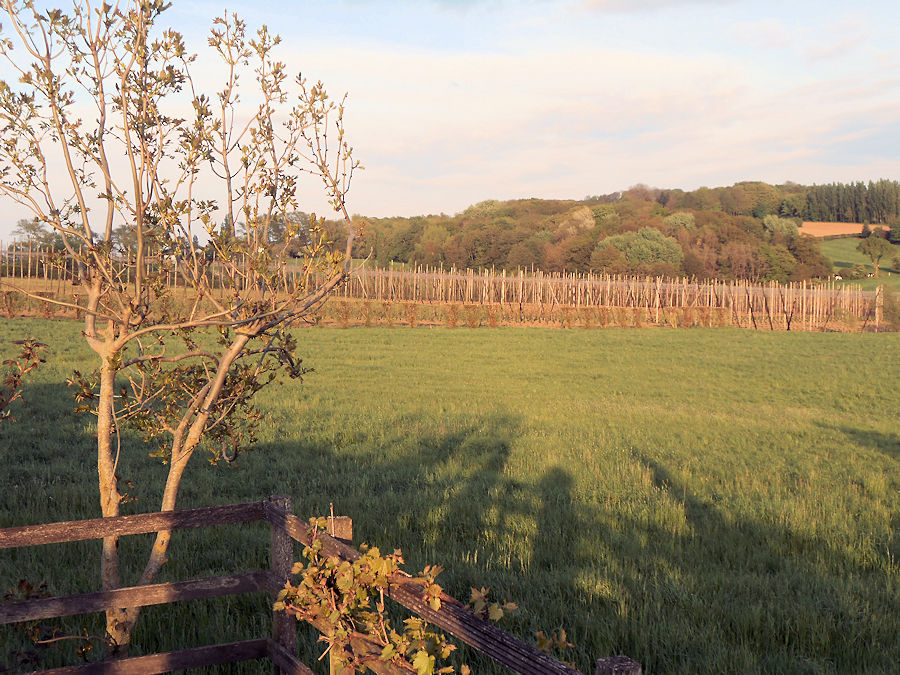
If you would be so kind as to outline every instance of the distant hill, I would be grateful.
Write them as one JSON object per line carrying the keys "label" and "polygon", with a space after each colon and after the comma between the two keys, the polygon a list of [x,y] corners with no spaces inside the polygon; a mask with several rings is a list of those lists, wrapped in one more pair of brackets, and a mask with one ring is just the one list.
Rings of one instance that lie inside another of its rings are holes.
{"label": "distant hill", "polygon": [[[891,224],[900,219],[900,183],[884,180],[879,182],[807,186],[791,183],[772,185],[761,182],[742,182],[729,187],[702,188],[692,191],[635,186],[625,191],[573,200],[528,199],[480,202],[459,213],[397,218],[364,218],[364,234],[357,239],[353,255],[363,258],[371,255],[380,266],[393,262],[411,265],[505,269],[532,268],[545,270],[681,276],[708,278],[790,281],[832,277],[831,264],[813,235],[823,236],[817,228],[831,233],[857,234],[865,223]],[[333,223],[335,238],[342,238],[338,223]]]}

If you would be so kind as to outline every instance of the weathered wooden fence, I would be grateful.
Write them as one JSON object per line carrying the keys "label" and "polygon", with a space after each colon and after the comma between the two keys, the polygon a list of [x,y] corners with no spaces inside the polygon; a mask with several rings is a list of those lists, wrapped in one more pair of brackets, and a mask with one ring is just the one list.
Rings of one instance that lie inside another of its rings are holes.
{"label": "weathered wooden fence", "polygon": [[346,298],[431,304],[511,305],[556,308],[626,308],[644,310],[650,321],[661,324],[661,316],[667,309],[682,308],[725,311],[731,316],[734,324],[765,328],[817,330],[829,323],[835,324],[848,318],[876,323],[879,293],[862,291],[859,287],[807,282],[754,284],[744,281],[697,281],[684,278],[647,277],[566,273],[486,271],[424,268],[405,270],[391,269],[356,269],[340,293]]}
{"label": "weathered wooden fence", "polygon": [[[266,520],[270,527],[270,569],[228,575],[58,597],[40,598],[0,603],[0,625],[97,612],[120,607],[140,607],[228,595],[261,592],[277,595],[287,581],[294,559],[294,542],[312,543],[306,522],[291,513],[291,498],[278,496],[260,502],[0,529],[0,549],[77,541],[171,530]],[[285,674],[312,675],[312,671],[296,657],[296,620],[282,612],[273,611],[272,636],[41,671],[55,675],[81,675],[97,673],[162,673],[182,669],[265,659],[275,664],[276,671]],[[579,672],[474,615],[459,601],[442,593],[440,610],[432,610],[420,587],[403,573],[393,575],[388,597],[514,672],[527,675],[574,674]],[[331,518],[328,527],[331,534],[321,534],[324,554],[352,562],[361,555],[349,545],[352,538],[352,521],[348,518]],[[596,675],[640,675],[640,665],[627,657],[600,658],[596,665]],[[412,669],[387,663],[369,666],[374,672],[386,674],[413,673]],[[380,653],[380,645],[353,644],[355,649],[375,649]]]}
{"label": "weathered wooden fence", "polygon": [[[718,313],[730,325],[769,330],[805,330],[877,328],[882,324],[883,291],[863,291],[860,287],[829,282],[758,283],[677,278],[571,273],[548,273],[537,270],[516,272],[463,270],[426,267],[407,269],[392,265],[388,269],[356,268],[338,293],[343,299],[427,305],[467,305],[502,308],[515,307],[530,309],[530,316],[543,316],[562,309],[624,309],[642,313],[642,320],[659,325],[667,323],[667,314],[675,309]],[[69,257],[23,244],[5,252],[1,241],[0,276],[38,297],[72,298],[78,294],[76,265]],[[186,292],[179,273],[177,258],[148,257],[144,264],[163,273],[171,289]],[[207,271],[212,289],[223,289],[227,282],[222,267],[212,262]],[[298,264],[288,264],[285,276],[287,283],[296,283],[303,273]],[[11,297],[0,297],[0,312],[13,313]],[[122,279],[128,280],[127,268]]]}

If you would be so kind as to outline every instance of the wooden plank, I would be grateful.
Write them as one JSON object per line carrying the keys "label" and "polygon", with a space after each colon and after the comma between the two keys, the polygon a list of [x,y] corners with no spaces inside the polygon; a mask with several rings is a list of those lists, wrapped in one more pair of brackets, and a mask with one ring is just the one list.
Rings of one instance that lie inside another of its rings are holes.
{"label": "wooden plank", "polygon": [[[422,595],[421,588],[409,581],[408,575],[397,575],[388,594],[393,600],[496,661],[523,675],[546,675],[551,673],[578,674],[577,670],[540,651],[535,647],[519,640],[470,612],[461,602],[445,594],[441,595],[442,606],[439,611],[432,610]],[[291,537],[304,544],[311,543],[307,523],[272,504],[266,504],[266,517],[273,525],[283,527]],[[323,554],[351,561],[357,560],[361,553],[324,533],[320,533]]]}
{"label": "wooden plank", "polygon": [[349,546],[352,546],[353,538],[353,523],[352,518],[340,516],[332,517],[328,516],[326,530],[333,538]]}
{"label": "wooden plank", "polygon": [[[269,639],[258,639],[200,647],[124,659],[103,661],[80,665],[37,671],[43,675],[93,675],[97,674],[146,675],[169,672],[189,668],[219,665],[269,657]],[[313,672],[307,669],[293,671],[301,675]]]}
{"label": "wooden plank", "polygon": [[442,606],[439,611],[432,610],[422,596],[421,588],[415,584],[408,582],[392,584],[388,596],[423,618],[442,629],[501,664],[522,675],[546,675],[554,673],[577,675],[579,671],[540,651],[536,648],[510,635],[493,624],[476,616],[457,600],[445,594],[441,595]]}
{"label": "wooden plank", "polygon": [[616,656],[598,659],[596,663],[596,668],[595,675],[641,675],[642,671],[640,663],[625,656]]}
{"label": "wooden plank", "polygon": [[270,590],[276,585],[269,570],[249,573],[221,576],[185,581],[133,587],[83,594],[0,603],[0,625],[4,624],[91,613],[122,607],[139,607],[180,601]]}
{"label": "wooden plank", "polygon": [[166,512],[139,514],[0,529],[0,549],[18,547],[78,541],[109,537],[216,525],[220,525],[261,520],[265,518],[262,501],[242,504],[227,505]]}
{"label": "wooden plank", "polygon": [[304,664],[293,654],[287,651],[283,646],[272,640],[266,640],[267,654],[269,658],[282,672],[291,675],[313,675],[313,671]]}
{"label": "wooden plank", "polygon": [[[349,556],[356,556],[348,559],[356,559],[360,554],[350,546],[353,537],[352,519],[348,517],[329,517],[327,527],[329,532],[333,531],[334,535],[322,533],[323,544],[328,555]],[[308,530],[308,523],[295,515],[290,514],[270,503],[265,503],[265,517],[272,525],[282,528],[291,538],[303,544],[309,544],[311,541]],[[335,543],[340,543],[341,547],[336,547]]]}

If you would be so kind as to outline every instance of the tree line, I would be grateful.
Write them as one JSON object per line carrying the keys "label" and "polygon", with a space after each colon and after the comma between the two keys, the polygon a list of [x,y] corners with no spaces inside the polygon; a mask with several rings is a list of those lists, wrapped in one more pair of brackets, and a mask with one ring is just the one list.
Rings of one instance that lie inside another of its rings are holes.
{"label": "tree line", "polygon": [[565,271],[663,275],[760,281],[795,281],[832,276],[833,271],[817,240],[798,233],[803,220],[846,221],[887,225],[900,223],[900,183],[883,179],[878,182],[805,186],[789,182],[778,186],[760,182],[741,182],[729,187],[668,190],[639,185],[622,192],[589,196],[581,200],[544,200],[482,201],[453,216],[445,214],[398,218],[361,218],[364,233],[356,241],[354,256],[372,258],[381,266],[394,263],[504,269],[533,268],[549,272]]}
{"label": "tree line", "polygon": [[846,184],[836,183],[810,187],[806,193],[805,216],[807,220],[830,222],[849,222],[887,225],[896,223],[900,215],[900,182],[885,180],[875,182]]}
{"label": "tree line", "polygon": [[[617,274],[641,274],[782,282],[829,277],[833,272],[817,241],[798,232],[802,220],[834,220],[896,224],[891,234],[900,234],[900,182],[883,180],[877,182],[804,186],[792,183],[775,186],[760,182],[742,182],[729,187],[702,188],[692,191],[666,190],[639,185],[622,192],[585,197],[581,200],[544,200],[482,201],[453,216],[445,214],[387,218],[353,217],[360,234],[352,249],[355,258],[370,258],[381,267],[393,263],[483,269],[539,269],[546,272],[595,272]],[[299,211],[273,218],[266,235],[268,246],[284,248],[289,255],[299,255],[306,247],[312,221],[324,229],[330,239],[339,245],[347,239],[348,223],[323,220]],[[15,234],[49,248],[63,247],[59,235],[35,221],[20,221]],[[121,224],[112,231],[112,242],[121,255],[135,251],[134,229]],[[239,239],[246,235],[246,225],[226,219],[220,229]]]}
{"label": "tree line", "polygon": [[900,219],[900,181],[882,179],[877,181],[817,185],[805,186],[790,182],[780,185],[772,185],[761,182],[741,182],[729,187],[709,188],[704,187],[688,192],[680,190],[660,190],[641,186],[632,189],[647,198],[654,199],[669,208],[687,208],[699,210],[719,210],[732,215],[752,216],[760,219],[768,215],[822,222],[848,222],[890,226]]}
{"label": "tree line", "polygon": [[381,266],[393,263],[503,269],[533,268],[549,272],[595,272],[617,274],[640,274],[768,281],[792,281],[831,276],[832,270],[817,241],[799,233],[799,221],[770,213],[760,217],[730,214],[721,209],[665,205],[644,190],[632,190],[612,198],[562,201],[545,200],[487,201],[475,205],[452,217],[444,214],[402,218],[367,219],[354,247],[354,257],[371,257]]}

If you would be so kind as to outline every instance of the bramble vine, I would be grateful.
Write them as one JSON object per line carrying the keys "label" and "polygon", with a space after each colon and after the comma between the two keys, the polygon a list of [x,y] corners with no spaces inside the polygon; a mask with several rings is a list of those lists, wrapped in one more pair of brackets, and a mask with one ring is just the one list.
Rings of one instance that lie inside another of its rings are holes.
{"label": "bramble vine", "polygon": [[490,602],[488,597],[490,589],[486,587],[479,589],[473,587],[471,590],[470,600],[468,606],[475,615],[483,619],[497,622],[507,614],[518,609],[517,603],[512,602],[501,603],[495,602]]}
{"label": "bramble vine", "polygon": [[[404,561],[400,549],[384,555],[377,547],[360,546],[361,555],[352,560],[336,555],[326,555],[321,534],[327,527],[327,518],[311,518],[309,522],[309,542],[302,551],[303,561],[295,563],[292,569],[293,577],[279,593],[274,608],[311,624],[321,633],[319,640],[327,645],[319,659],[329,655],[340,673],[359,672],[367,669],[382,672],[379,666],[392,665],[422,675],[457,672],[452,665],[441,665],[456,648],[443,634],[432,629],[424,619],[416,617],[405,619],[403,630],[395,629],[386,615],[385,597],[397,582],[417,585],[425,602],[435,611],[441,610],[443,588],[434,580],[444,569],[438,565],[427,566],[418,576],[409,576],[400,569]],[[466,608],[481,619],[495,623],[519,608],[515,602],[492,602],[489,598],[490,588],[473,588]],[[539,649],[548,653],[553,649],[572,648],[563,629],[547,637],[542,631],[536,634]],[[470,675],[469,665],[461,664],[458,671],[462,675]]]}
{"label": "bramble vine", "polygon": [[566,630],[561,628],[559,631],[551,632],[549,636],[542,631],[535,632],[536,645],[539,650],[551,656],[554,651],[564,651],[572,648],[576,645],[568,641]]}
{"label": "bramble vine", "polygon": [[[275,607],[315,626],[321,633],[320,640],[328,645],[321,657],[328,654],[344,668],[356,673],[380,662],[411,666],[418,675],[455,672],[452,666],[439,667],[439,662],[447,658],[456,648],[444,635],[431,629],[422,618],[406,618],[403,630],[395,630],[385,612],[385,594],[389,589],[392,576],[399,572],[404,561],[400,550],[383,555],[378,548],[361,546],[362,555],[352,562],[333,556],[323,556],[320,534],[326,527],[326,518],[314,518],[309,521],[311,543],[304,547],[302,555],[306,562],[295,563],[292,572],[296,578],[279,593]],[[440,609],[442,588],[434,579],[443,569],[438,566],[427,566],[420,575],[406,580],[420,585],[430,607],[435,610]]]}

